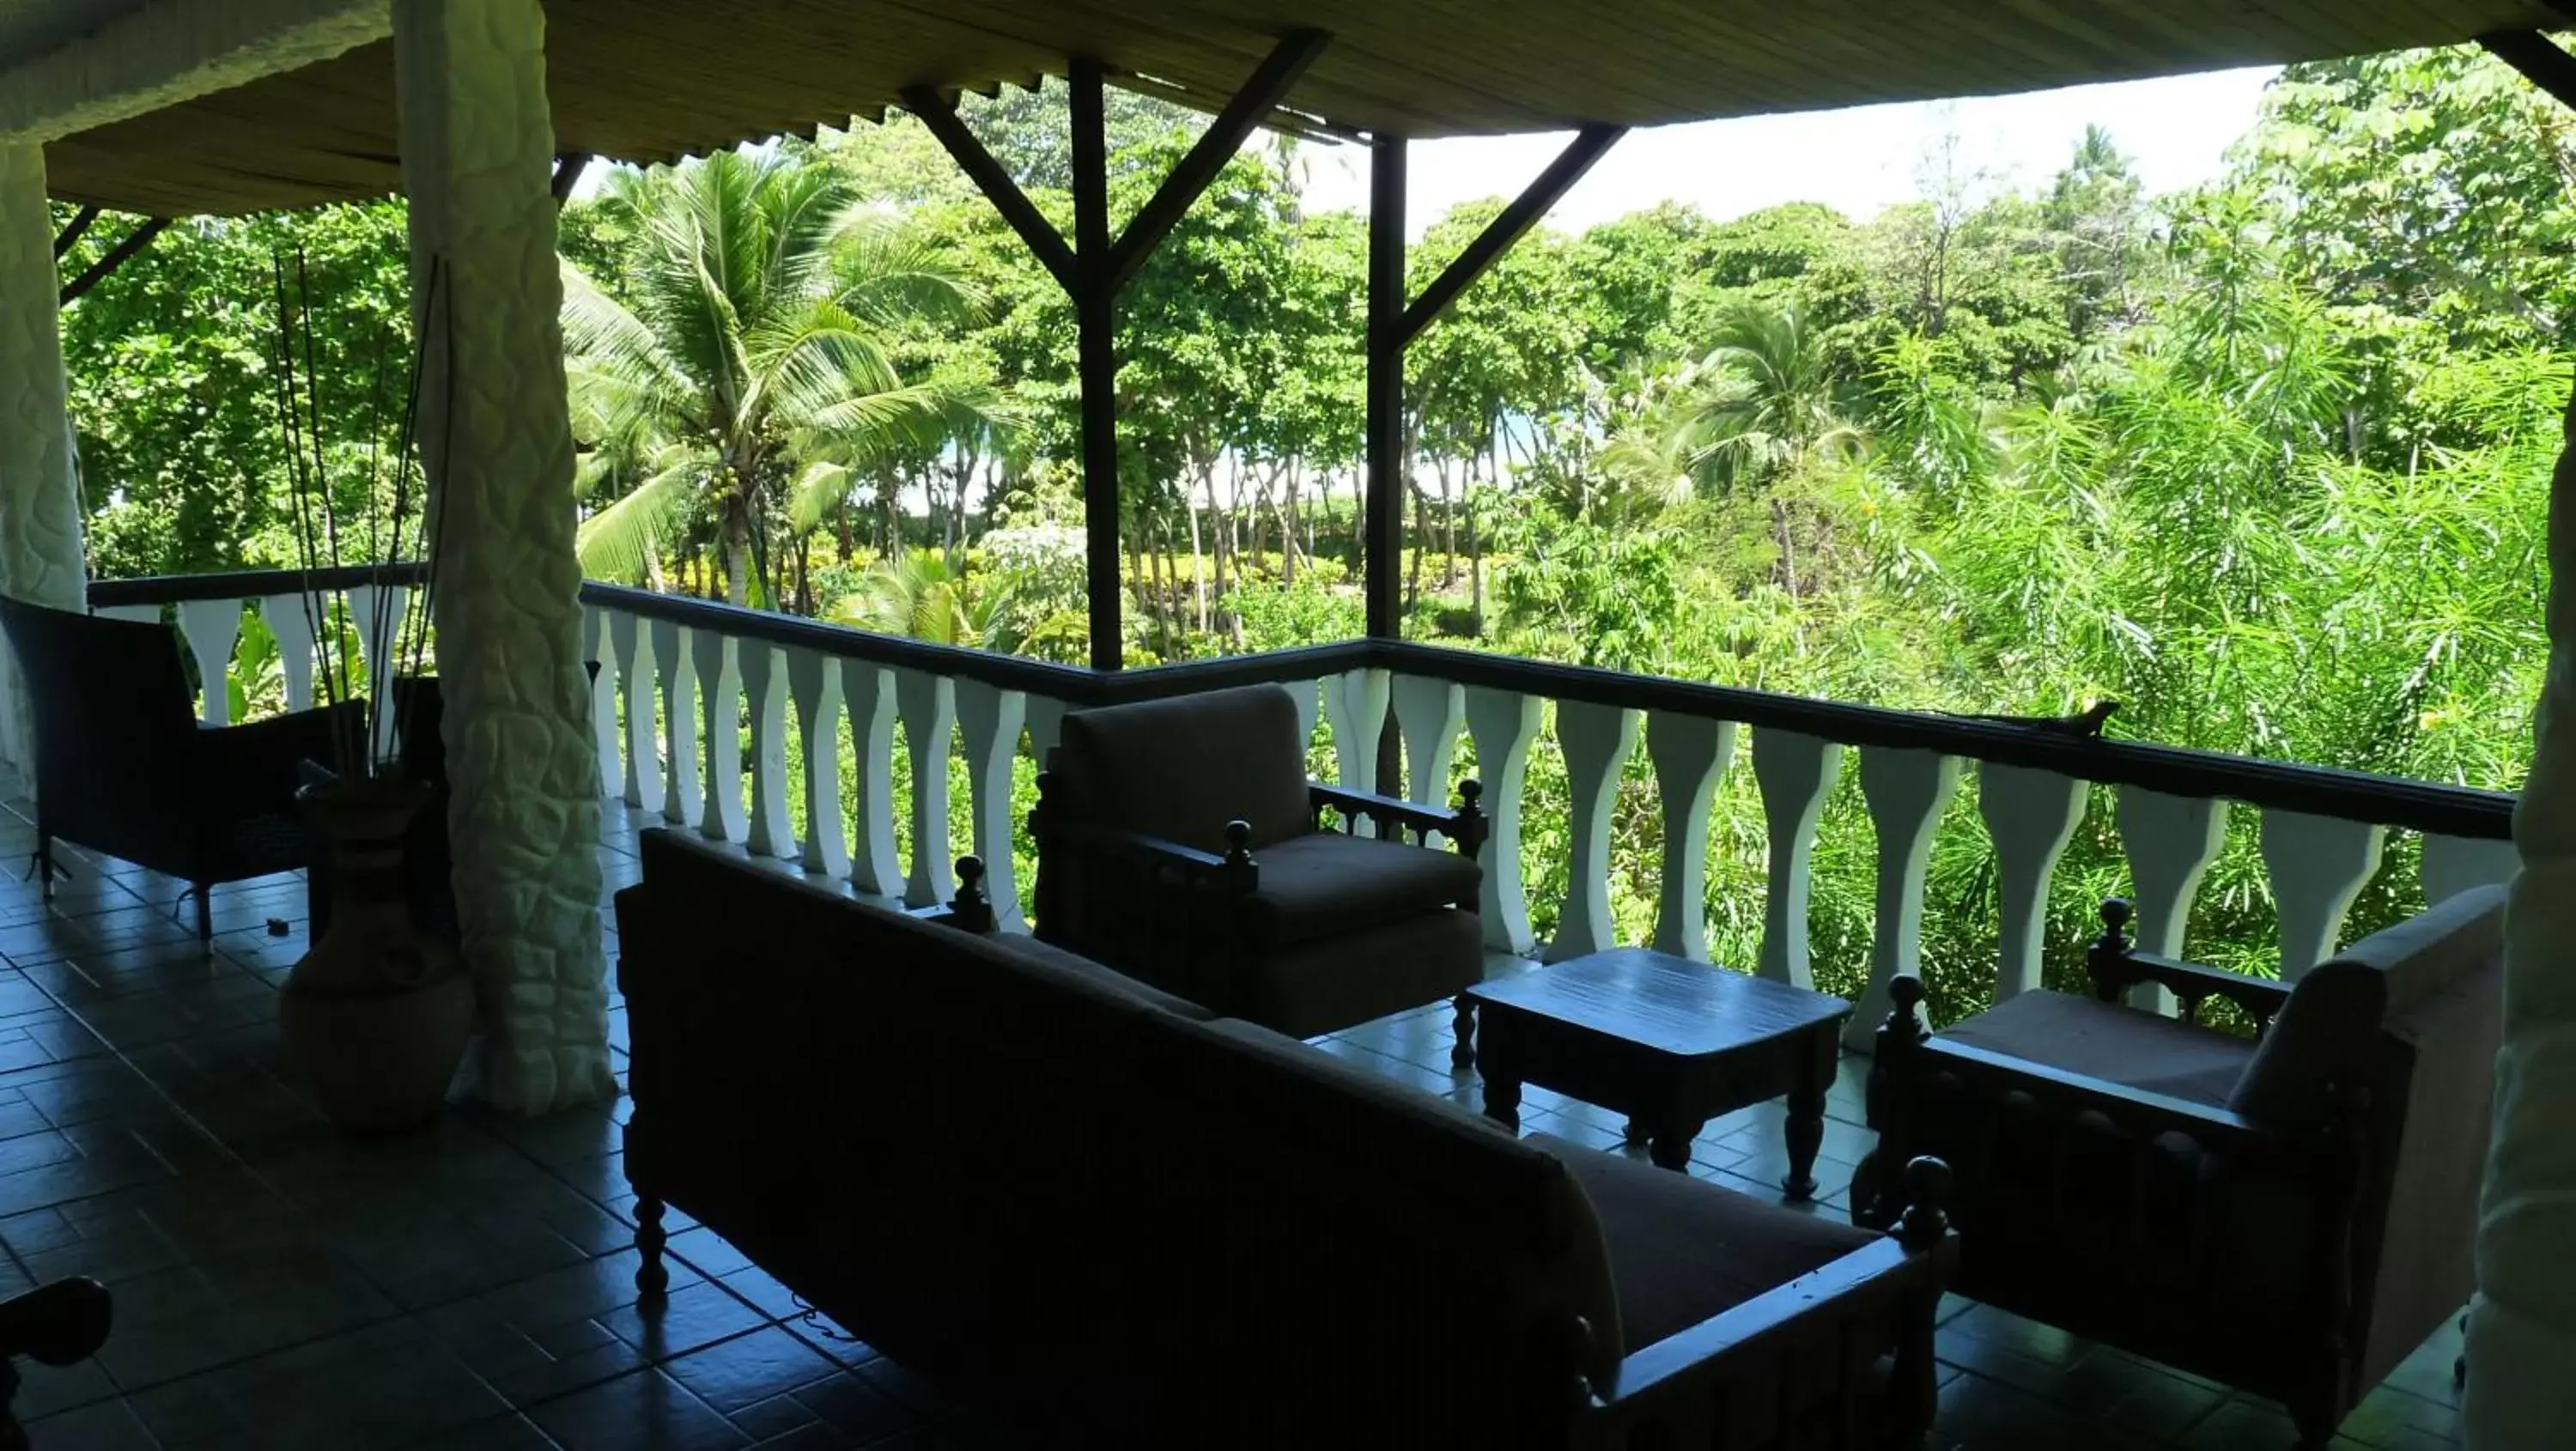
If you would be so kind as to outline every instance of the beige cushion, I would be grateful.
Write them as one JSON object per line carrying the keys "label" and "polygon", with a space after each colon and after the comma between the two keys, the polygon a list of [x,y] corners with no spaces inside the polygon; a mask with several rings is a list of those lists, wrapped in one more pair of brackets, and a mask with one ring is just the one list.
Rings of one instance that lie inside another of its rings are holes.
{"label": "beige cushion", "polygon": [[1817,1214],[1801,1213],[1636,1160],[1541,1135],[1530,1140],[1562,1160],[1592,1206],[1608,1251],[1621,1338],[1631,1349],[1642,1349],[1766,1293],[1876,1240],[1875,1234]]}
{"label": "beige cushion", "polygon": [[1270,844],[1254,855],[1260,873],[1254,901],[1262,912],[1271,946],[1287,946],[1347,935],[1409,916],[1476,900],[1481,875],[1477,863],[1456,853],[1364,837],[1309,832]]}
{"label": "beige cushion", "polygon": [[1213,1016],[1205,1007],[1124,974],[1092,960],[1034,938],[1012,933],[993,933],[983,940],[1013,958],[1045,972],[1068,974],[1098,984],[1159,1009],[1191,1020],[1206,1021]]}
{"label": "beige cushion", "polygon": [[1371,929],[1262,953],[1242,965],[1238,992],[1243,1014],[1301,1039],[1346,1028],[1393,1013],[1451,998],[1483,978],[1484,952],[1479,919],[1471,913],[1446,909],[1414,914]]}
{"label": "beige cushion", "polygon": [[2380,1031],[2386,1021],[2442,994],[2502,953],[2503,887],[2489,886],[2460,894],[2354,944],[2303,976],[2266,1034],[2228,1106],[2259,1123],[2315,1122],[2330,1108],[2329,1086],[2341,1080],[2363,1087],[2376,1071]]}
{"label": "beige cushion", "polygon": [[2211,1107],[2224,1106],[2253,1053],[2253,1043],[2227,1034],[2098,1000],[2047,991],[2027,991],[1940,1033],[1944,1040]]}
{"label": "beige cushion", "polygon": [[1224,828],[1231,819],[1249,823],[1255,848],[1313,830],[1305,754],[1294,699],[1279,685],[1260,685],[1072,713],[1063,719],[1061,743],[1051,760],[1049,806],[1081,819],[1117,826],[1216,854],[1226,850]]}

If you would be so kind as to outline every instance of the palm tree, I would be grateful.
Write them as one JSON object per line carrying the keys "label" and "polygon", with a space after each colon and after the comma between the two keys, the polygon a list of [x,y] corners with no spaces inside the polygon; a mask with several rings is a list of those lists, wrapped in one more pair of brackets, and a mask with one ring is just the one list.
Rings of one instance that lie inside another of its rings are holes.
{"label": "palm tree", "polygon": [[1673,450],[1698,482],[1720,488],[1760,484],[1802,471],[1810,462],[1848,462],[1866,450],[1866,432],[1850,416],[1849,399],[1826,339],[1794,299],[1775,305],[1749,301],[1734,308],[1721,320],[1714,346],[1696,366],[1675,412]]}
{"label": "palm tree", "polygon": [[859,590],[843,599],[830,614],[833,621],[883,633],[965,648],[1009,650],[1005,591],[989,587],[978,588],[945,552],[931,548],[919,548],[882,558],[869,570]]}
{"label": "palm tree", "polygon": [[861,462],[904,450],[933,449],[985,401],[976,391],[939,383],[906,383],[888,356],[901,333],[966,315],[978,296],[922,239],[858,197],[851,183],[826,164],[722,152],[674,168],[615,174],[602,201],[635,237],[621,296],[613,296],[566,261],[563,318],[575,426],[591,455],[586,475],[617,496],[583,523],[579,544],[586,569],[633,574],[692,507],[715,525],[732,602],[749,602],[754,580],[753,544],[768,507],[807,472],[804,461]]}

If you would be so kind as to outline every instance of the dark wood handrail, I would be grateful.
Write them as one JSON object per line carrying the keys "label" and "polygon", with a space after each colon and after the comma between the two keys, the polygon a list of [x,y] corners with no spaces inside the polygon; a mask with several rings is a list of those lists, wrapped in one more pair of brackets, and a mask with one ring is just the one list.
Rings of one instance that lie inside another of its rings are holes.
{"label": "dark wood handrail", "polygon": [[[1366,666],[1553,699],[1712,718],[1806,734],[1848,745],[1924,751],[2046,771],[2098,784],[2132,785],[2185,797],[2234,799],[2262,807],[2474,839],[2509,840],[2515,795],[2406,778],[2140,742],[2085,738],[1987,719],[1855,704],[1398,641],[1362,640],[1109,673],[921,641],[689,597],[588,581],[581,590],[584,603],[723,634],[1038,694],[1078,708],[1168,697],[1245,684],[1301,682]],[[93,582],[93,607],[292,594],[301,586],[331,589],[417,577],[417,564],[317,570],[309,582],[293,569]]]}

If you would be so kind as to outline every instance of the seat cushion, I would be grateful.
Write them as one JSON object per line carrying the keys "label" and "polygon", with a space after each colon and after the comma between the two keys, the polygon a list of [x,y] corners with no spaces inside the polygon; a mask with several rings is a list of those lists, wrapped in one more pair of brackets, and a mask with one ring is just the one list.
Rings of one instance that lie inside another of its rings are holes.
{"label": "seat cushion", "polygon": [[2259,1046],[2228,1106],[2252,1120],[2270,1123],[2314,1123],[2331,1109],[2330,1086],[2342,1079],[2362,1087],[2378,1071],[2380,1033],[2386,1022],[2436,998],[2501,955],[2505,889],[2489,886],[2456,895],[2408,919],[2365,938],[2303,975]]}
{"label": "seat cushion", "polygon": [[1622,1341],[1632,1353],[1740,1305],[1875,1241],[1876,1234],[1824,1216],[1798,1212],[1636,1160],[1539,1134],[1530,1140],[1561,1160],[1589,1199],[1608,1251]]}
{"label": "seat cushion", "polygon": [[1266,953],[1244,965],[1239,991],[1245,1015],[1300,1039],[1336,1031],[1393,1013],[1449,999],[1482,979],[1484,956],[1479,918],[1453,908],[1412,915],[1363,931]]}
{"label": "seat cushion", "polygon": [[1196,1021],[1207,1021],[1213,1016],[1205,1007],[1059,947],[1016,933],[993,933],[982,939],[986,944],[1041,971],[1071,975],[1124,994],[1163,1011]]}
{"label": "seat cushion", "polygon": [[1214,854],[1227,850],[1223,828],[1237,818],[1250,824],[1254,848],[1313,830],[1309,778],[1295,700],[1279,685],[1259,685],[1070,713],[1063,719],[1060,745],[1051,759],[1048,804],[1076,818],[1132,830]]}
{"label": "seat cushion", "polygon": [[1481,879],[1477,863],[1454,852],[1336,833],[1310,832],[1273,843],[1254,853],[1260,877],[1253,901],[1262,912],[1272,946],[1287,947],[1350,934],[1475,899]]}
{"label": "seat cushion", "polygon": [[2027,991],[1941,1032],[1941,1039],[2210,1107],[2225,1106],[2255,1049],[2251,1041],[2116,1004],[2048,991]]}

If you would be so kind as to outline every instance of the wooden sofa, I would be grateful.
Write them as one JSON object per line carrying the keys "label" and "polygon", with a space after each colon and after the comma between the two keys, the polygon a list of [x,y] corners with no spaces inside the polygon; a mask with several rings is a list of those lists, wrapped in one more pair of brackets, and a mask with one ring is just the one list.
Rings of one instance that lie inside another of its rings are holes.
{"label": "wooden sofa", "polygon": [[1913,1165],[1916,1202],[1894,1235],[1857,1230],[1570,1143],[1516,1139],[1462,1109],[1245,1022],[1228,1021],[1029,938],[976,935],[878,910],[671,832],[643,837],[643,881],[617,897],[635,1105],[625,1144],[648,1296],[662,1290],[665,1204],[711,1226],[812,1305],[1008,1424],[1035,1419],[1051,1444],[1146,1446],[1844,1447],[1918,1445],[1933,1405],[1932,1319],[1953,1251],[1937,1206],[1946,1169]]}

